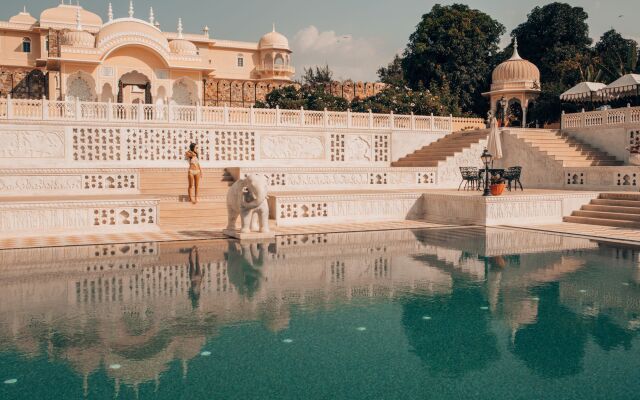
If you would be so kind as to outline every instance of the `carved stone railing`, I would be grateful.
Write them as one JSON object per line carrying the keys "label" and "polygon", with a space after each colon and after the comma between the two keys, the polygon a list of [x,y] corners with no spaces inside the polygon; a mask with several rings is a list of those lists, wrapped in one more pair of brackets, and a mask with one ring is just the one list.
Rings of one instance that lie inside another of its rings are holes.
{"label": "carved stone railing", "polygon": [[635,123],[640,123],[640,107],[630,107],[598,111],[584,112],[566,114],[563,112],[561,120],[561,125],[563,129],[600,127],[610,126],[612,127]]}
{"label": "carved stone railing", "polygon": [[13,99],[9,96],[0,100],[0,119],[14,120],[113,122],[170,123],[177,123],[181,125],[224,125],[235,126],[332,128],[382,130],[380,129],[434,132],[449,132],[461,126],[470,127],[483,127],[484,121],[478,118],[455,118],[451,116],[428,116],[364,113],[323,111],[271,109],[191,106],[169,104],[165,105],[131,104],[96,102],[36,100]]}

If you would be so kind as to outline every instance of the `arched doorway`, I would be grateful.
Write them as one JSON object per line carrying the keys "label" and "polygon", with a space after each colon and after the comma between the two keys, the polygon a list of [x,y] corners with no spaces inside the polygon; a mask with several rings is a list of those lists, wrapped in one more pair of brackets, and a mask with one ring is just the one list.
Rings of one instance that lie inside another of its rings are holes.
{"label": "arched doorway", "polygon": [[515,98],[509,99],[507,110],[507,126],[514,127],[522,127],[523,123],[523,109],[520,100]]}
{"label": "arched doorway", "polygon": [[113,89],[112,88],[111,84],[107,83],[105,83],[102,88],[102,91],[100,97],[100,101],[103,102],[110,102],[114,101]]}
{"label": "arched doorway", "polygon": [[137,71],[132,71],[121,76],[121,77],[118,83],[118,89],[117,102],[120,103],[143,104],[152,104],[153,102],[151,92],[151,84],[149,78],[145,75]]}

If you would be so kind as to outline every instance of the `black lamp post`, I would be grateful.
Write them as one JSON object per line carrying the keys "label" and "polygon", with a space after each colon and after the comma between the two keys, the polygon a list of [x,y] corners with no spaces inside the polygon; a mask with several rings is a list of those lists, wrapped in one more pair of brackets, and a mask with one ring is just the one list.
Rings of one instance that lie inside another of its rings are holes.
{"label": "black lamp post", "polygon": [[489,187],[489,165],[491,164],[493,156],[489,153],[487,149],[484,149],[484,151],[482,155],[481,154],[481,159],[485,166],[485,184],[483,196],[491,196],[491,193]]}

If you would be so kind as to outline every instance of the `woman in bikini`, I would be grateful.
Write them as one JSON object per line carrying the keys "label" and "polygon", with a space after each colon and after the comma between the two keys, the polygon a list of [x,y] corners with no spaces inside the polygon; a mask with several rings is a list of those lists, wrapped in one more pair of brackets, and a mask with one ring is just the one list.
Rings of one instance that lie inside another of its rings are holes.
{"label": "woman in bikini", "polygon": [[[194,204],[196,204],[198,200],[198,194],[199,184],[202,177],[202,171],[199,162],[199,145],[195,143],[191,143],[189,151],[186,152],[186,156],[190,163],[189,167],[188,176],[188,192],[189,200]],[[191,191],[194,187],[194,194],[192,198]]]}

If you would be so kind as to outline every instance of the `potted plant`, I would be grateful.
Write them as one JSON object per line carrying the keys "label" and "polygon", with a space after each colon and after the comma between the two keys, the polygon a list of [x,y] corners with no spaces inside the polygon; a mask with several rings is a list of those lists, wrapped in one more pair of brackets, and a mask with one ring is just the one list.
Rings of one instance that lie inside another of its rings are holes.
{"label": "potted plant", "polygon": [[632,165],[636,166],[640,166],[640,140],[638,140],[639,136],[627,149],[630,153],[629,158],[629,164]]}
{"label": "potted plant", "polygon": [[490,187],[491,195],[494,196],[500,196],[503,192],[505,188],[506,185],[505,180],[501,175],[492,175],[490,178]]}

